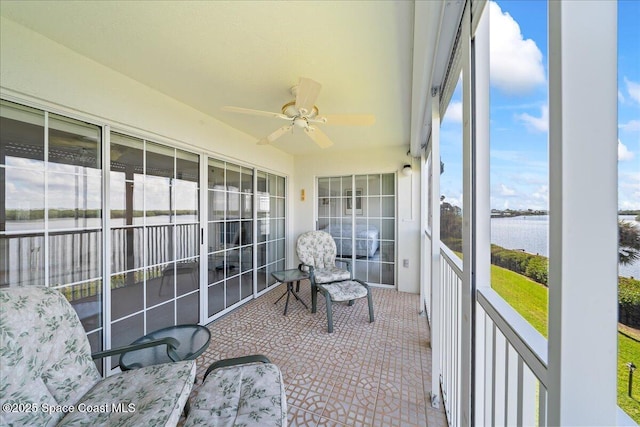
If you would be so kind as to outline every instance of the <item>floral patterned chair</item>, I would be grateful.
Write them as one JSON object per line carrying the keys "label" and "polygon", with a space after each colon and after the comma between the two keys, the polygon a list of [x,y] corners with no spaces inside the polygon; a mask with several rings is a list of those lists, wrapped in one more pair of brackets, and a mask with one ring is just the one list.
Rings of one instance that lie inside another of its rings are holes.
{"label": "floral patterned chair", "polygon": [[[194,361],[174,362],[125,372],[102,379],[92,358],[88,340],[76,313],[64,296],[56,290],[40,287],[10,287],[0,289],[0,401],[3,409],[0,413],[0,425],[77,426],[176,426],[194,383],[196,368]],[[105,357],[149,345],[145,344],[104,351],[93,357]],[[166,345],[169,353],[173,345],[169,338],[151,345]]]}
{"label": "floral patterned chair", "polygon": [[[315,313],[317,300],[317,285],[352,279],[351,263],[349,260],[336,258],[337,251],[335,242],[329,233],[322,231],[310,231],[300,235],[297,241],[296,248],[298,257],[301,262],[298,269],[309,272],[312,289],[312,312]],[[347,269],[341,268],[336,265],[336,261],[345,264]]]}
{"label": "floral patterned chair", "polygon": [[[339,302],[348,301],[348,305],[352,305],[356,299],[367,297],[370,322],[374,322],[373,303],[369,286],[364,282],[353,278],[350,261],[336,258],[336,245],[332,236],[324,231],[309,231],[299,236],[296,247],[298,257],[301,262],[298,269],[309,272],[311,285],[312,305],[311,313],[315,313],[317,309],[317,293],[322,293],[325,297],[327,313],[328,332],[333,333],[332,302]],[[347,269],[343,269],[336,266],[336,261],[347,264]]]}

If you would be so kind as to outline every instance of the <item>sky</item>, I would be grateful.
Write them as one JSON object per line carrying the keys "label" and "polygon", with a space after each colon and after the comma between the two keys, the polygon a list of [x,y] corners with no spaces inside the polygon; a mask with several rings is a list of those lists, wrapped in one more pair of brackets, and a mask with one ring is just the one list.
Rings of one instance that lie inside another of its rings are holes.
{"label": "sky", "polygon": [[[490,16],[490,117],[491,207],[495,209],[548,209],[548,97],[547,2],[533,1],[492,1],[487,5]],[[618,145],[618,209],[640,209],[640,24],[640,1],[623,0],[618,3],[618,140],[610,142]],[[462,207],[462,163],[461,82],[459,82],[441,126],[441,152],[446,171],[441,175],[441,192],[446,201]]]}

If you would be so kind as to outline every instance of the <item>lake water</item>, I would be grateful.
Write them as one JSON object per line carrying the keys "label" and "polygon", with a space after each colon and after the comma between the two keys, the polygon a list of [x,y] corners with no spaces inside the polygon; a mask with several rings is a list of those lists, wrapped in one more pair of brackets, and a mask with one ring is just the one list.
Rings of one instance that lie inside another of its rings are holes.
{"label": "lake water", "polygon": [[[491,242],[509,249],[521,249],[530,253],[548,256],[548,236],[549,216],[524,216],[508,218],[492,218],[491,223]],[[50,220],[50,226],[52,230],[92,227],[100,228],[102,220],[98,218],[78,219],[60,219]],[[7,231],[22,230],[35,230],[44,228],[44,220],[36,220],[34,221],[7,221]],[[640,260],[632,265],[626,266],[619,266],[619,274],[622,276],[640,278]],[[166,224],[171,221],[169,216],[147,217],[147,225]],[[180,222],[198,221],[198,217],[185,215],[179,218]],[[618,218],[640,224],[634,220],[634,216],[623,215]],[[124,225],[124,219],[117,219],[112,221],[112,225],[119,226]],[[142,225],[142,218],[136,218],[136,225]]]}
{"label": "lake water", "polygon": [[[491,221],[491,242],[508,249],[521,249],[530,253],[548,256],[548,234],[549,218],[547,214],[542,216],[523,216],[508,218],[493,218]],[[640,261],[636,261],[633,265],[619,266],[619,275],[629,277],[640,278]],[[622,215],[618,218],[633,222],[640,225],[640,223],[634,220],[634,216],[628,215]]]}

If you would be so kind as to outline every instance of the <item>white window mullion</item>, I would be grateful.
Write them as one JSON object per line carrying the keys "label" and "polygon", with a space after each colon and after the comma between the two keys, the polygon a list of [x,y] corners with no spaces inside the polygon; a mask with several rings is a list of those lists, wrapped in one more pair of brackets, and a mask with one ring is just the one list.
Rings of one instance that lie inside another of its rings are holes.
{"label": "white window mullion", "polygon": [[258,221],[258,207],[260,202],[258,190],[258,169],[253,167],[253,195],[252,193],[253,201],[252,226],[253,234],[252,250],[253,268],[253,290],[254,298],[258,297],[258,272],[259,268],[258,263],[258,232],[259,228]]}
{"label": "white window mullion", "polygon": [[173,177],[170,181],[169,189],[170,193],[169,197],[170,205],[170,219],[172,240],[171,245],[173,254],[173,267],[174,271],[173,278],[173,298],[174,324],[178,324],[177,315],[178,302],[177,279],[178,281],[177,274],[178,247],[177,236],[177,216],[176,195],[177,165],[177,151],[174,147],[173,164]]}
{"label": "white window mullion", "polygon": [[[103,300],[102,305],[103,311],[102,315],[103,321],[103,349],[111,348],[111,288],[110,284],[111,266],[111,253],[112,241],[111,242],[110,200],[110,126],[107,125],[102,127],[102,173],[103,177],[102,182],[103,186],[102,191],[102,207],[103,211],[102,220],[103,237],[102,241],[103,261]],[[102,359],[103,372],[108,372],[110,364],[110,357]]]}
{"label": "white window mullion", "polygon": [[143,223],[143,229],[142,238],[143,242],[142,246],[143,250],[142,257],[142,270],[143,292],[143,305],[142,309],[143,321],[143,331],[145,335],[148,332],[146,323],[147,299],[147,276],[146,272],[147,270],[149,257],[148,255],[149,249],[146,243],[148,240],[148,234],[146,208],[146,192],[147,170],[147,142],[146,138],[143,142],[143,189],[142,197]]}
{"label": "white window mullion", "polygon": [[208,215],[208,199],[209,195],[208,178],[208,157],[204,154],[199,154],[200,161],[199,180],[200,184],[199,223],[198,231],[199,251],[199,261],[200,269],[199,273],[200,281],[200,296],[199,300],[200,310],[200,323],[203,324],[207,323],[208,317],[208,270],[210,267],[208,263],[209,234],[208,229],[209,222]]}
{"label": "white window mullion", "polygon": [[44,240],[44,286],[48,287],[50,285],[49,281],[50,276],[49,263],[49,232],[48,209],[49,203],[48,196],[49,192],[48,179],[48,164],[49,142],[49,113],[44,110],[44,208]]}

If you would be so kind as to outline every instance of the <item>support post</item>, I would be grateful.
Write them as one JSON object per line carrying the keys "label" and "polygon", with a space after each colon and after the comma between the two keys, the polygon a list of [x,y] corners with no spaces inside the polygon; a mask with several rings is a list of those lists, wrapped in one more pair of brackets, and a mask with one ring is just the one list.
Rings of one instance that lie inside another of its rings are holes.
{"label": "support post", "polygon": [[431,206],[431,253],[430,284],[432,296],[431,301],[431,338],[432,360],[431,403],[432,407],[439,408],[440,404],[440,376],[441,372],[440,359],[440,347],[441,343],[440,330],[441,317],[440,308],[440,292],[441,288],[440,279],[440,171],[440,91],[436,88],[432,93],[431,154],[432,163],[431,172],[431,198],[429,202]]}
{"label": "support post", "polygon": [[[476,29],[471,42],[471,73],[473,127],[472,132],[472,171],[473,214],[471,226],[472,242],[472,275],[474,284],[471,304],[475,313],[476,306],[476,290],[482,287],[491,288],[490,252],[491,248],[490,199],[490,103],[489,90],[490,84],[489,41],[489,11],[480,9],[481,15],[477,21]],[[486,343],[485,328],[481,313],[476,313],[472,334],[472,361],[474,385],[471,404],[475,426],[485,423],[485,390],[484,385],[485,347]]]}
{"label": "support post", "polygon": [[470,30],[471,24],[469,7],[466,7],[462,18],[459,45],[461,52],[462,76],[462,109],[463,127],[462,131],[463,147],[463,221],[462,230],[463,252],[463,264],[460,315],[460,394],[459,398],[460,404],[461,426],[474,426],[472,398],[475,383],[473,363],[473,330],[475,323],[475,280],[474,273],[475,239],[473,227],[475,219],[474,166],[474,153],[473,132],[475,119],[473,115],[473,97]]}
{"label": "support post", "polygon": [[549,6],[549,152],[550,186],[548,364],[548,425],[616,425],[617,301],[617,73],[617,3],[612,1],[550,1]]}

